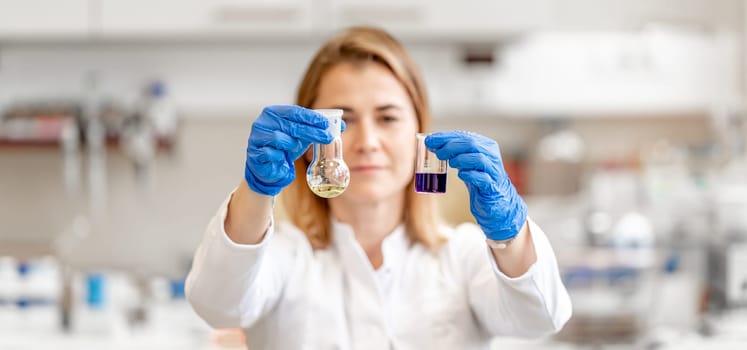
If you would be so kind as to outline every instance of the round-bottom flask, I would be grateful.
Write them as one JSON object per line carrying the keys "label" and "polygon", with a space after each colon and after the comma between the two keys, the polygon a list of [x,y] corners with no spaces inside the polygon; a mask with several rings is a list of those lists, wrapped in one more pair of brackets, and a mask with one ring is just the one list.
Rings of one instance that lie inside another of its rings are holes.
{"label": "round-bottom flask", "polygon": [[329,144],[313,144],[313,161],[308,165],[306,176],[307,183],[312,192],[321,197],[326,198],[333,198],[343,193],[349,184],[350,176],[349,168],[344,161],[342,153],[341,126],[341,119],[343,111],[339,109],[321,109],[316,111],[329,119],[329,130],[334,137],[333,141]]}

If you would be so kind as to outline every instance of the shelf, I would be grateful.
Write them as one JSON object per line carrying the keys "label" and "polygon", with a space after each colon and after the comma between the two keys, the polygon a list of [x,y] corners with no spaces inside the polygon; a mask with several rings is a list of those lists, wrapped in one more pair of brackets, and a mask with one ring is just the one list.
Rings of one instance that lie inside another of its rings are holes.
{"label": "shelf", "polygon": [[19,148],[57,148],[59,145],[59,140],[16,140],[0,139],[0,149]]}
{"label": "shelf", "polygon": [[611,109],[607,110],[601,109],[594,110],[570,109],[510,108],[476,108],[472,107],[456,108],[452,107],[447,109],[433,109],[433,119],[439,121],[447,121],[479,120],[483,121],[492,120],[536,120],[565,118],[566,119],[643,119],[654,118],[671,119],[694,118],[703,118],[708,116],[710,112],[705,108],[677,108],[647,109],[643,108],[637,109],[619,110]]}

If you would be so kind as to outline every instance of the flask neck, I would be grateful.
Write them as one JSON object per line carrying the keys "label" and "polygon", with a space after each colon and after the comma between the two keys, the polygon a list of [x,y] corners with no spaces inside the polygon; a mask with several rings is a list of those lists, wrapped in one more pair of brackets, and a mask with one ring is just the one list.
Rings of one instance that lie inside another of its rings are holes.
{"label": "flask neck", "polygon": [[327,159],[343,159],[342,144],[341,137],[335,137],[333,141],[329,144],[314,144],[313,153],[314,151],[314,160]]}

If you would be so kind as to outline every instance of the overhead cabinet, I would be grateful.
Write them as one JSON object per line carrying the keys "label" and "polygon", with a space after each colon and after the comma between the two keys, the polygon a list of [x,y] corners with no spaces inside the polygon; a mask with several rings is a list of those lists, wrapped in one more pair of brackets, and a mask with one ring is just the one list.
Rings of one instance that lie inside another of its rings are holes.
{"label": "overhead cabinet", "polygon": [[311,31],[311,1],[305,0],[135,0],[98,0],[100,4],[99,27],[96,31],[103,36],[143,36],[147,35],[164,36],[185,36],[236,35],[247,34],[256,35],[295,34]]}
{"label": "overhead cabinet", "polygon": [[0,39],[12,38],[17,39],[62,38],[83,38],[88,34],[91,18],[91,9],[88,0],[0,0]]}

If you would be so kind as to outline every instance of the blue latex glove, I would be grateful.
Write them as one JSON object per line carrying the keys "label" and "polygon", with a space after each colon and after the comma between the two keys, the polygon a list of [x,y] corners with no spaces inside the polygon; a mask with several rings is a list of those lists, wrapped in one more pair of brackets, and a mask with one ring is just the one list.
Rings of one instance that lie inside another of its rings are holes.
{"label": "blue latex glove", "polygon": [[450,166],[459,170],[458,175],[466,184],[470,197],[470,206],[471,212],[488,238],[494,240],[504,240],[512,238],[517,235],[524,224],[527,216],[527,209],[526,205],[510,181],[504,169],[498,144],[493,140],[478,134],[461,131],[434,132],[425,139],[425,146],[435,153],[440,160],[448,160]]}
{"label": "blue latex glove", "polygon": [[312,110],[293,105],[267,106],[253,124],[248,141],[247,154],[245,166],[245,179],[250,188],[257,193],[274,196],[295,179],[295,168],[293,162],[303,154],[312,143],[327,144],[333,141],[333,136],[327,129],[329,122],[324,116]]}

